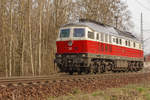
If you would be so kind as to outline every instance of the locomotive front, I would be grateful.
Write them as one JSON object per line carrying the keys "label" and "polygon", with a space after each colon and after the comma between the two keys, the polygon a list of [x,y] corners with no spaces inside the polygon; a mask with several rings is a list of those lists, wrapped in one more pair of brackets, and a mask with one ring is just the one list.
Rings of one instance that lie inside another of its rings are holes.
{"label": "locomotive front", "polygon": [[82,68],[84,71],[89,66],[88,62],[89,58],[88,57],[87,52],[86,31],[86,27],[79,27],[75,26],[77,27],[64,27],[60,29],[59,35],[57,41],[56,39],[57,51],[55,58],[55,62],[59,68],[61,72],[70,72],[68,73],[73,74],[73,72],[78,72],[80,74],[82,72]]}

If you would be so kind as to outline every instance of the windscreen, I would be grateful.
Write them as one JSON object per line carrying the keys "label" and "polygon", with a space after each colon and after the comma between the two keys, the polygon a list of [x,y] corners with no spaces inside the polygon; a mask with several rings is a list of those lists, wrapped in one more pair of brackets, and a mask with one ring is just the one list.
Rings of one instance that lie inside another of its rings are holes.
{"label": "windscreen", "polygon": [[76,37],[84,37],[85,35],[85,29],[83,28],[76,28],[75,27],[73,36]]}
{"label": "windscreen", "polygon": [[60,38],[66,38],[70,36],[70,29],[62,29],[60,32]]}

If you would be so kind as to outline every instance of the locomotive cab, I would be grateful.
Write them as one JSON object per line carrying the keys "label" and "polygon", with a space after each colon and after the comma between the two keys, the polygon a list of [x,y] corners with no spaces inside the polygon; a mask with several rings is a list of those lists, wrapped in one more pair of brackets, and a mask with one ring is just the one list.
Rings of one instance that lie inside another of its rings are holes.
{"label": "locomotive cab", "polygon": [[56,41],[57,49],[56,58],[55,60],[57,65],[63,73],[64,72],[69,72],[71,75],[74,71],[75,72],[81,73],[83,71],[80,69],[84,69],[89,66],[87,62],[88,62],[87,52],[87,34],[88,36],[87,32],[90,31],[87,27],[65,27],[61,28],[59,33],[58,38]]}
{"label": "locomotive cab", "polygon": [[57,52],[58,54],[73,53],[85,53],[85,48],[82,47],[85,47],[85,42],[82,40],[86,40],[86,28],[81,28],[77,27],[79,28],[66,28],[60,29],[59,35],[57,41],[56,40],[57,48]]}

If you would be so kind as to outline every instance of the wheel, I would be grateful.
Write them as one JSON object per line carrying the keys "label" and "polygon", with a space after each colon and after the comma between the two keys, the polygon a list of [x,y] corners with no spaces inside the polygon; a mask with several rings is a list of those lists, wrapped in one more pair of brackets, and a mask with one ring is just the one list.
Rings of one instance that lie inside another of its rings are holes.
{"label": "wheel", "polygon": [[98,72],[98,66],[96,66],[94,70],[94,74],[97,74]]}
{"label": "wheel", "polygon": [[117,70],[118,73],[121,73],[121,70]]}
{"label": "wheel", "polygon": [[98,69],[99,74],[100,73],[103,73],[104,72],[102,67],[100,66]]}
{"label": "wheel", "polygon": [[123,73],[127,71],[126,70],[122,70]]}
{"label": "wheel", "polygon": [[131,67],[130,72],[134,72],[133,67],[132,69]]}
{"label": "wheel", "polygon": [[135,72],[138,72],[138,69],[136,67]]}
{"label": "wheel", "polygon": [[116,70],[112,70],[113,74],[114,73],[118,72]]}
{"label": "wheel", "polygon": [[94,68],[91,68],[90,71],[91,74],[96,74],[96,72]]}
{"label": "wheel", "polygon": [[95,72],[94,70],[94,74],[97,74],[96,70]]}
{"label": "wheel", "polygon": [[86,69],[85,73],[88,74],[90,73],[90,69]]}
{"label": "wheel", "polygon": [[105,64],[103,64],[99,67],[101,67],[101,73],[107,72],[106,71]]}
{"label": "wheel", "polygon": [[78,71],[78,75],[81,75],[82,72],[80,71]]}
{"label": "wheel", "polygon": [[71,71],[68,73],[71,75],[73,75],[73,72]]}

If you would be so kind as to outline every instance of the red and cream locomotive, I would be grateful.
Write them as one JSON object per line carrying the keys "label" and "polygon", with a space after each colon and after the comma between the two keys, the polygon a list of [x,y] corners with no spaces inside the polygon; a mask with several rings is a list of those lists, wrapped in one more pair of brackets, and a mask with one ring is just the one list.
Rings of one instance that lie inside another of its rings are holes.
{"label": "red and cream locomotive", "polygon": [[128,32],[122,31],[108,25],[105,25],[101,23],[90,20],[86,20],[82,19],[79,22],[67,24],[60,28],[60,30],[58,38],[56,41],[57,49],[56,57],[55,58],[55,62],[59,68],[61,72],[67,72],[71,74],[75,73],[76,71],[79,75],[83,72],[87,73],[102,73],[108,71],[117,72],[124,71],[122,72],[133,71],[138,71],[142,69],[143,67],[143,54],[142,45],[141,43],[135,36]]}

